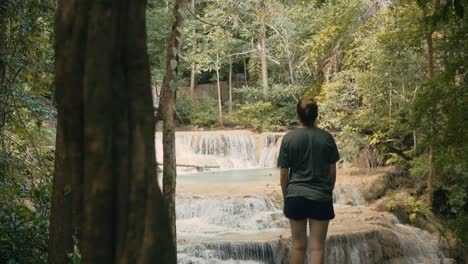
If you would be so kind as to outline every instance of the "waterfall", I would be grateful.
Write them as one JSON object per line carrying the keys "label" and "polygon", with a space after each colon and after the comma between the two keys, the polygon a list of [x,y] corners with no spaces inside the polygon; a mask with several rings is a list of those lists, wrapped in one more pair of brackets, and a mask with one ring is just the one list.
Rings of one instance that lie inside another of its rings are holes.
{"label": "waterfall", "polygon": [[[190,175],[184,172],[196,172],[193,168],[178,167],[178,172],[183,172],[178,179],[178,192],[176,198],[176,219],[178,243],[178,263],[187,264],[257,264],[261,263],[282,264],[289,263],[291,243],[289,223],[282,213],[283,206],[279,186],[278,170],[274,169],[282,134],[270,133],[259,134],[248,131],[233,131],[185,132],[176,132],[176,142],[177,164],[201,166],[210,166],[210,171]],[[401,224],[391,213],[379,212],[369,207],[363,196],[361,182],[354,179],[348,181],[340,179],[335,188],[333,195],[336,217],[331,223],[326,244],[326,263],[353,264],[381,264],[454,263],[451,259],[445,257],[439,247],[439,242],[434,235],[420,229]],[[161,133],[156,133],[156,148],[158,160],[161,164],[162,152]]]}
{"label": "waterfall", "polygon": [[270,197],[234,197],[212,198],[196,196],[197,197],[177,197],[176,202],[177,206],[176,210],[176,214],[178,230],[181,235],[194,233],[193,226],[196,225],[198,234],[210,234],[230,232],[237,232],[246,230],[251,231],[256,231],[286,227],[287,223],[277,205]]}
{"label": "waterfall", "polygon": [[258,163],[260,167],[264,167],[269,168],[276,167],[277,144],[277,142],[278,136],[271,134],[265,136],[264,142],[264,146]]}
{"label": "waterfall", "polygon": [[[249,131],[237,130],[230,131],[186,132],[176,132],[176,142],[177,164],[198,166],[224,170],[229,169],[244,169],[264,167],[265,168],[271,168],[276,167],[277,147],[278,138],[282,137],[280,133],[271,133],[257,134]],[[162,133],[158,132],[156,135],[156,154],[158,162],[161,164],[163,155],[162,146]],[[192,167],[178,167],[178,172],[182,173],[189,172],[196,172],[197,170]]]}

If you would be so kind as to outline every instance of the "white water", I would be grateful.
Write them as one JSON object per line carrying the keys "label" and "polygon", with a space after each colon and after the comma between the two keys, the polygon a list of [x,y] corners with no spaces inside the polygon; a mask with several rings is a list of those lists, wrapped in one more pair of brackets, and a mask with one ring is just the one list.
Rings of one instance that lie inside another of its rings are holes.
{"label": "white water", "polygon": [[[289,233],[289,224],[282,214],[282,204],[272,196],[254,193],[250,195],[231,193],[227,194],[221,187],[217,196],[186,193],[178,194],[176,201],[178,244],[178,262],[182,264],[220,264],[289,263],[290,239],[283,235]],[[176,139],[177,163],[201,166],[219,166],[219,171],[212,171],[189,175],[180,175],[178,184],[204,184],[208,187],[213,184],[223,183],[227,186],[235,186],[240,182],[244,183],[261,184],[270,181],[276,184],[276,177],[272,177],[272,169],[258,169],[275,167],[279,137],[273,134],[260,135],[245,131],[222,131],[220,132],[177,132]],[[369,217],[369,225],[361,231],[330,235],[327,241],[326,263],[360,264],[385,263],[391,264],[442,263],[452,263],[450,259],[445,258],[439,248],[439,244],[435,236],[420,229],[400,224],[396,219],[385,222],[375,222]],[[367,208],[367,203],[357,186],[338,184],[334,192],[335,210],[338,214],[342,209]],[[157,156],[162,158],[162,146],[160,134],[157,134]],[[341,225],[352,227],[356,223],[344,221]],[[356,217],[345,212],[344,219]],[[182,172],[193,172],[194,169],[178,169]]]}
{"label": "white water", "polygon": [[[264,167],[275,167],[276,163],[276,146],[279,136],[272,134],[258,134],[241,130],[237,131],[208,132],[176,132],[176,142],[177,164],[192,165],[202,167],[217,167],[217,170],[236,169],[244,169]],[[156,154],[158,163],[162,163],[163,152],[162,149],[162,133],[156,133]],[[190,173],[198,171],[194,168],[178,167],[178,173]]]}
{"label": "white water", "polygon": [[277,149],[277,140],[278,138],[274,135],[266,135],[265,139],[264,137],[264,142],[263,147],[260,158],[258,164],[260,167],[271,168],[276,167]]}
{"label": "white water", "polygon": [[[213,198],[196,196],[194,197],[178,197],[176,200],[177,207],[176,214],[179,234],[183,236],[193,235],[204,236],[212,236],[221,233],[238,232],[248,232],[269,229],[273,229],[284,228],[287,224],[284,218],[276,203],[269,197],[231,197]],[[197,226],[195,231],[193,226]]]}

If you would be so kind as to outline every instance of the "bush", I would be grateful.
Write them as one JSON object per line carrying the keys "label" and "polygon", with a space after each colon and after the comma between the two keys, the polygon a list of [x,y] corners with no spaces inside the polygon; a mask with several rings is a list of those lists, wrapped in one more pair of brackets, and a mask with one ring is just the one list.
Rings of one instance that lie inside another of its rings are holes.
{"label": "bush", "polygon": [[178,98],[176,102],[176,118],[180,123],[185,124],[190,124],[191,120],[191,116],[193,111],[193,103],[190,97],[184,96],[185,97]]}
{"label": "bush", "polygon": [[47,245],[48,237],[50,197],[52,185],[52,181],[44,181],[38,182],[32,186],[28,183],[21,182],[21,179],[8,177],[1,178],[0,185],[0,196],[2,200],[9,202],[0,204],[0,263],[25,263],[38,264],[47,262]]}
{"label": "bush", "polygon": [[246,86],[234,90],[242,95],[243,102],[236,106],[236,111],[233,113],[230,121],[236,123],[241,126],[252,128],[262,131],[279,131],[286,130],[289,126],[298,124],[296,113],[296,106],[297,102],[305,91],[305,87],[294,85],[273,85],[265,96],[261,87],[252,87]]}
{"label": "bush", "polygon": [[176,119],[180,122],[184,124],[189,124],[197,126],[213,127],[219,124],[218,100],[211,98],[202,98],[192,101],[192,99],[188,97],[182,97],[177,100],[176,105]]}
{"label": "bush", "polygon": [[243,99],[247,103],[252,103],[260,101],[265,101],[270,102],[274,105],[284,106],[289,105],[294,105],[294,107],[304,93],[306,89],[304,86],[294,85],[287,85],[275,84],[271,86],[266,95],[263,94],[263,90],[261,87],[257,87],[245,86],[241,88],[234,89],[234,92],[241,94]]}
{"label": "bush", "polygon": [[448,221],[447,224],[455,233],[460,241],[466,245],[468,245],[468,214],[466,213],[460,213],[457,217]]}
{"label": "bush", "polygon": [[48,225],[49,227],[48,216],[40,212],[36,212],[23,205],[9,205],[0,212],[0,263],[29,263],[33,264],[38,263],[47,263],[47,257]]}
{"label": "bush", "polygon": [[281,131],[286,129],[290,125],[297,122],[295,116],[295,111],[294,107],[288,106],[279,107],[275,106],[270,102],[265,102],[261,101],[251,104],[246,104],[240,105],[235,113],[233,113],[233,119],[239,124],[243,126],[253,128],[257,130],[264,131]]}

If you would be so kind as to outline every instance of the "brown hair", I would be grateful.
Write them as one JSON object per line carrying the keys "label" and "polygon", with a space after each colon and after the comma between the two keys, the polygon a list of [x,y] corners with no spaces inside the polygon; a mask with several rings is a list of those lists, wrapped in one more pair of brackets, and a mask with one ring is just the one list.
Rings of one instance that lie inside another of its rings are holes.
{"label": "brown hair", "polygon": [[313,97],[303,96],[305,97],[301,98],[297,104],[297,113],[301,122],[304,126],[312,126],[316,123],[315,122],[318,115],[318,106],[316,101]]}

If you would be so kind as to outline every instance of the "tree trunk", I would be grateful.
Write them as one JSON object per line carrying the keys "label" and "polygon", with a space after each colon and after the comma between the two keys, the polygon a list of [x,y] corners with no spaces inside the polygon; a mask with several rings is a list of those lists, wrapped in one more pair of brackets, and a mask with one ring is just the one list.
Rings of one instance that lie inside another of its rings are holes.
{"label": "tree trunk", "polygon": [[[429,172],[428,179],[429,201],[432,205],[433,195],[433,186],[436,176],[436,170],[434,162],[434,152],[433,148],[434,144],[433,143],[435,135],[435,128],[434,119],[432,119],[431,124],[430,134],[429,159]],[[427,77],[430,81],[432,79],[434,74],[433,47],[433,42],[432,37],[433,29],[426,29],[426,40],[428,52],[428,70]],[[431,106],[434,107],[436,106]]]}
{"label": "tree trunk", "polygon": [[[6,91],[6,74],[7,66],[5,61],[7,49],[6,44],[7,46],[7,19],[4,17],[0,17],[0,131],[2,131],[6,121],[6,97],[5,99]],[[0,141],[0,146],[3,150],[4,144],[4,137],[0,137],[1,143]]]}
{"label": "tree trunk", "polygon": [[195,93],[196,79],[195,66],[192,66],[191,70],[190,85],[190,95],[192,100],[196,99],[195,98]]}
{"label": "tree trunk", "polygon": [[389,112],[388,117],[389,127],[392,127],[392,89],[390,86],[389,95]]}
{"label": "tree trunk", "polygon": [[7,46],[6,48],[7,42],[7,19],[4,17],[0,17],[0,92],[2,92],[6,81],[6,62],[3,60],[6,56]]}
{"label": "tree trunk", "polygon": [[433,45],[432,35],[433,31],[432,30],[428,30],[428,31],[426,34],[426,39],[428,51],[428,79],[432,79],[434,75],[434,65],[433,52],[434,54]]}
{"label": "tree trunk", "polygon": [[220,81],[219,70],[220,64],[219,55],[217,52],[216,57],[216,69],[217,85],[218,99],[219,117],[219,123],[222,127],[223,124],[222,117],[222,105],[221,92]]}
{"label": "tree trunk", "polygon": [[229,113],[233,112],[232,111],[232,59],[233,58],[229,57],[229,74],[228,78],[229,98]]}
{"label": "tree trunk", "polygon": [[[190,93],[192,101],[193,101],[195,97],[195,93],[196,79],[195,65],[192,65],[191,69],[190,88]],[[195,0],[193,0],[191,1],[193,13],[195,14]],[[194,38],[192,42],[193,49],[195,50],[196,44],[196,39]],[[193,36],[197,35],[196,34],[196,30],[194,28],[193,32]]]}
{"label": "tree trunk", "polygon": [[176,263],[176,252],[169,231],[167,213],[156,178],[154,140],[154,116],[151,92],[149,64],[147,54],[145,20],[146,2],[122,0],[103,3],[83,0],[74,2],[59,0],[55,20],[55,81],[58,116],[54,179],[51,210],[49,242],[49,263],[68,263],[67,254],[72,253],[76,235],[83,263]]}
{"label": "tree trunk", "polygon": [[247,85],[248,83],[248,79],[247,62],[245,57],[243,61],[244,63],[244,85]]}
{"label": "tree trunk", "polygon": [[176,98],[176,92],[177,74],[179,66],[179,57],[181,49],[181,41],[184,22],[183,13],[186,7],[185,0],[176,0],[174,7],[174,14],[175,18],[170,36],[168,37],[166,54],[167,54],[166,70],[162,88],[163,92],[162,112],[163,126],[163,197],[168,207],[170,230],[174,248],[176,248],[176,219],[175,204],[176,182],[176,164],[175,141],[175,129],[174,118]]}
{"label": "tree trunk", "polygon": [[258,45],[259,53],[261,61],[261,76],[262,80],[263,92],[264,96],[266,96],[268,92],[268,68],[267,53],[265,41],[266,37],[265,30],[265,11],[266,13],[265,1],[261,0],[260,3],[259,16],[260,14],[260,23],[259,34]]}
{"label": "tree trunk", "polygon": [[295,84],[295,80],[293,67],[292,62],[291,56],[288,48],[287,50],[288,62],[290,77],[291,84]]}

